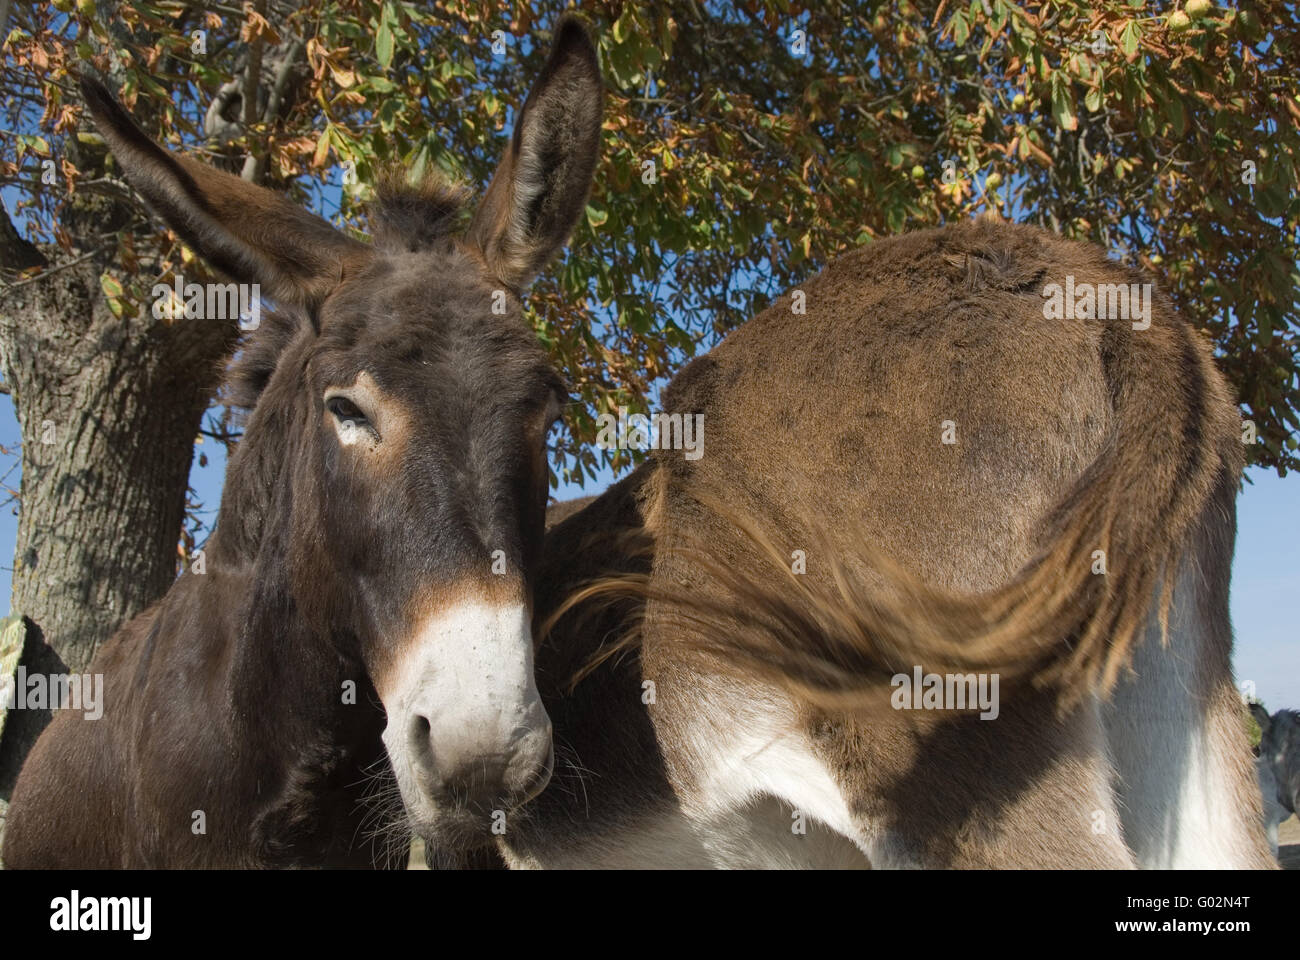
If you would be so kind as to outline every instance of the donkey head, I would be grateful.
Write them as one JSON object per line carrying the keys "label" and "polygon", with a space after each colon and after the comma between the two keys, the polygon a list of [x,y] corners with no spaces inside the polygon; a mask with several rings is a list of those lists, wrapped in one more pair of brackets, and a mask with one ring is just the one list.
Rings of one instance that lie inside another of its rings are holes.
{"label": "donkey head", "polygon": [[524,802],[546,785],[552,764],[551,727],[533,678],[531,574],[541,546],[548,481],[545,442],[567,396],[521,312],[520,293],[566,241],[583,207],[598,153],[603,88],[594,47],[580,23],[567,18],[558,24],[551,55],[519,115],[507,153],[464,235],[451,234],[460,191],[435,183],[409,188],[397,177],[379,187],[373,245],[353,239],[275,194],[187,158],[171,156],[149,140],[103,88],[89,81],[82,87],[99,128],[134,187],[191,246],[235,280],[258,284],[277,308],[243,347],[232,372],[232,400],[251,409],[245,437],[230,466],[215,543],[254,562],[277,556],[293,611],[346,657],[362,663],[387,713],[384,739],[412,828],[428,838],[448,839],[482,831],[486,812]]}

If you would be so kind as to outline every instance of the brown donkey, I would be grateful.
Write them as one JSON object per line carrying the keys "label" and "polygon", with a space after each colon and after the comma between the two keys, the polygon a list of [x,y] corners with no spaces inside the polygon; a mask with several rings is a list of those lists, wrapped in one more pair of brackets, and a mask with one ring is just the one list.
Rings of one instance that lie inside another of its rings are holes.
{"label": "brown donkey", "polygon": [[[465,836],[484,837],[494,810],[511,810],[543,788],[551,772],[551,726],[534,684],[530,584],[541,544],[548,483],[544,441],[566,394],[522,316],[519,294],[567,238],[584,205],[597,151],[603,93],[594,47],[577,21],[562,20],[548,62],[521,112],[507,155],[463,238],[449,233],[460,195],[435,183],[411,190],[395,181],[379,191],[373,246],[353,239],[269,192],[153,145],[102,87],[88,82],[83,91],[98,126],[134,187],[191,246],[236,280],[259,283],[278,307],[236,356],[229,382],[233,402],[251,409],[244,438],[230,463],[218,523],[206,550],[206,573],[185,573],[160,603],[127,625],[90,666],[106,678],[102,720],[61,713],[36,744],[19,778],[9,813],[4,859],[10,867],[368,866],[403,860],[411,828],[451,849]],[[379,825],[365,823],[368,781],[379,783]],[[388,825],[397,842],[391,859],[382,841]]]}
{"label": "brown donkey", "polygon": [[[841,258],[683,370],[664,394],[668,413],[702,417],[707,439],[697,460],[669,448],[548,533],[537,582],[538,617],[555,625],[538,650],[538,682],[553,722],[560,765],[551,786],[515,818],[499,845],[512,866],[1270,867],[1231,666],[1228,585],[1242,455],[1238,414],[1205,342],[1177,316],[1141,275],[1107,259],[1103,251],[1032,228],[982,220],[885,240]],[[1063,290],[1079,291],[1072,320],[1044,307]],[[990,709],[969,708],[991,686]],[[927,692],[905,690],[919,674]]]}

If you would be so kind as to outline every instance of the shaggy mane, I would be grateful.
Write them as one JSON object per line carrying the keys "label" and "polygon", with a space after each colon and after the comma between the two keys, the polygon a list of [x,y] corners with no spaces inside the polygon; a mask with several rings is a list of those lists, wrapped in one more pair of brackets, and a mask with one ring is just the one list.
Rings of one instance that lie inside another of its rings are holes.
{"label": "shaggy mane", "polygon": [[391,165],[382,171],[375,185],[376,198],[372,206],[372,230],[377,246],[406,248],[413,251],[430,245],[444,238],[452,231],[466,207],[470,191],[465,186],[452,181],[439,171],[429,171],[418,182],[412,183],[405,168],[399,165]]}
{"label": "shaggy mane", "polygon": [[[393,164],[381,170],[375,185],[376,196],[370,208],[371,229],[377,247],[415,251],[432,245],[450,236],[467,206],[471,190],[434,169],[414,183],[400,164]],[[277,305],[275,309],[264,308],[261,327],[242,336],[231,354],[224,359],[222,402],[248,412],[256,405],[283,352],[298,334],[312,325],[312,320],[299,307]]]}
{"label": "shaggy mane", "polygon": [[264,306],[261,323],[257,329],[243,334],[230,354],[224,360],[225,374],[220,394],[221,402],[246,413],[251,412],[258,402],[282,355],[290,344],[300,333],[311,328],[311,321],[302,309],[291,306],[269,309]]}

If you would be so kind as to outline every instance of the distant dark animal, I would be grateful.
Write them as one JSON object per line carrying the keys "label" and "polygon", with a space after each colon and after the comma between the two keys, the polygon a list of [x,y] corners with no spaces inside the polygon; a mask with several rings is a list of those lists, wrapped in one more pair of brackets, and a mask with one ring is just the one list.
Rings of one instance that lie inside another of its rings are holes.
{"label": "distant dark animal", "polygon": [[1278,826],[1298,811],[1300,803],[1300,711],[1281,709],[1270,715],[1260,703],[1251,703],[1250,710],[1261,730],[1257,768],[1263,803],[1263,817],[1270,844],[1276,857],[1278,849]]}

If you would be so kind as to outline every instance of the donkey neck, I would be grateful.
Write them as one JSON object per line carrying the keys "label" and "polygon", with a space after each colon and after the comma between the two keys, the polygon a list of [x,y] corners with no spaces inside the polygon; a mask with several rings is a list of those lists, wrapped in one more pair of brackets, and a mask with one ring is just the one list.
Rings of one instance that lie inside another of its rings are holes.
{"label": "donkey neck", "polygon": [[231,614],[231,626],[215,641],[222,646],[220,682],[215,692],[228,716],[223,725],[227,746],[240,758],[238,768],[231,771],[230,816],[250,825],[248,837],[257,866],[335,865],[368,866],[382,863],[387,854],[375,841],[356,838],[367,812],[366,795],[387,770],[382,739],[384,716],[362,663],[346,658],[335,645],[312,629],[292,598],[282,541],[274,528],[266,532],[254,563],[216,567],[225,589],[238,591],[240,607]]}
{"label": "donkey neck", "polygon": [[[290,545],[294,505],[293,470],[301,452],[309,411],[295,375],[272,379],[250,416],[243,438],[230,460],[217,526],[208,544],[208,566],[214,575],[200,587],[228,594],[234,609],[218,642],[224,647],[225,695],[237,713],[266,721],[268,710],[306,737],[312,727],[338,731],[348,714],[369,708],[361,705],[365,690],[352,689],[354,706],[344,702],[341,686],[348,679],[358,688],[367,682],[360,662],[349,663],[331,637],[318,634],[309,625],[292,593],[290,569]],[[288,375],[302,372],[298,356],[282,357]]]}

